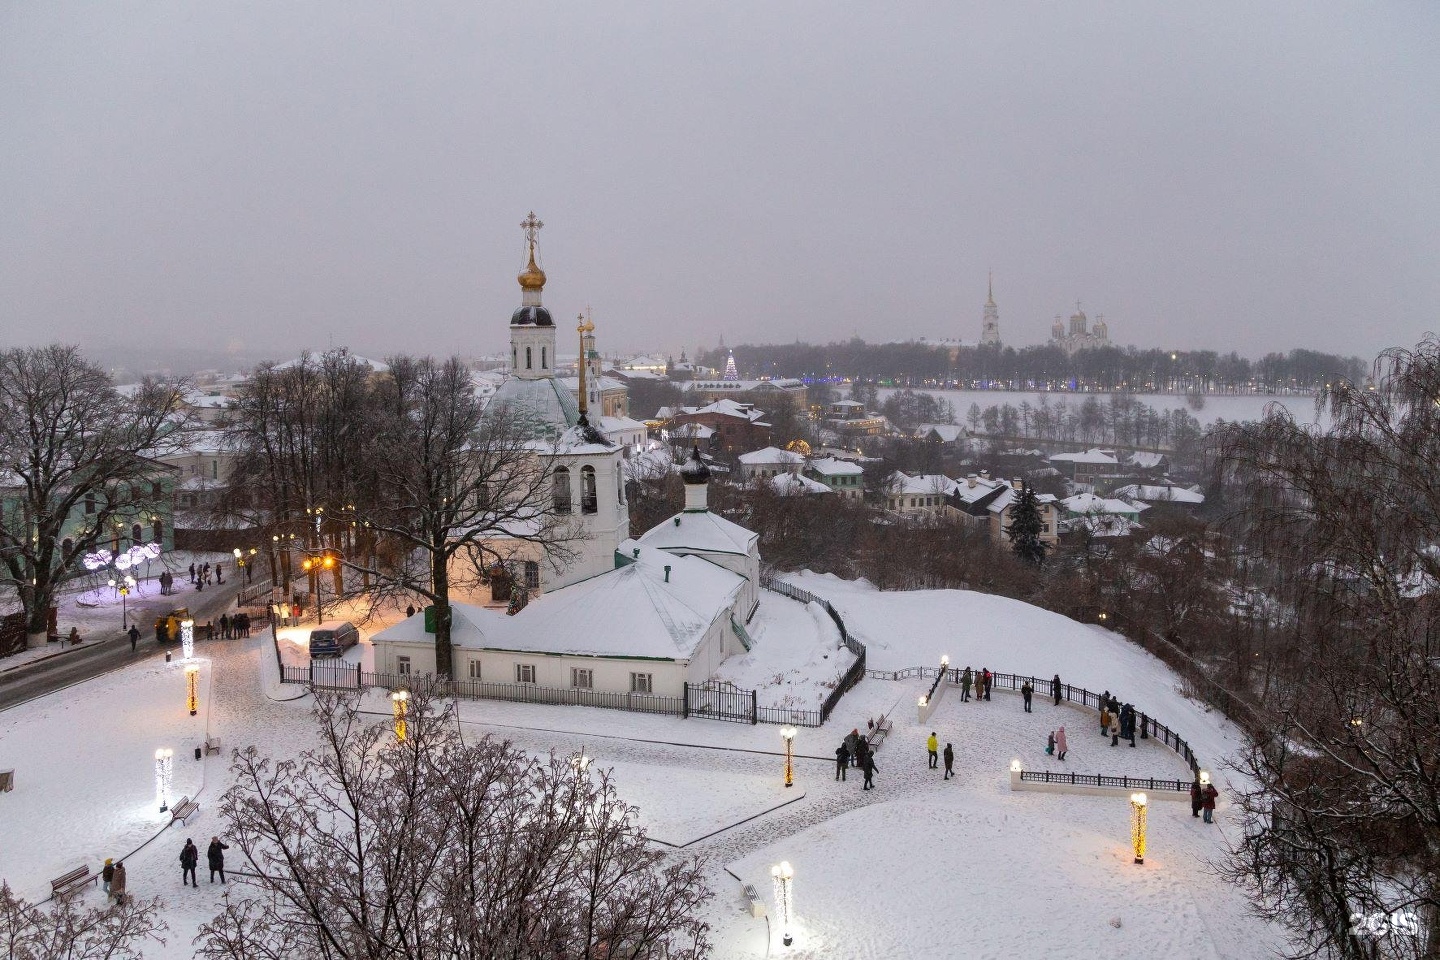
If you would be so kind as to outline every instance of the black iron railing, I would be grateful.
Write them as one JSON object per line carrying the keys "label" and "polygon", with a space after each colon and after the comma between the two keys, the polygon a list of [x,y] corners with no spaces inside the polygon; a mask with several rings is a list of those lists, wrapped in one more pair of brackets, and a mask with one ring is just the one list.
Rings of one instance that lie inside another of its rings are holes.
{"label": "black iron railing", "polygon": [[1191,781],[1094,774],[1083,774],[1052,771],[1042,771],[1022,770],[1019,777],[1022,781],[1081,786],[1102,787],[1154,792],[1165,791],[1189,793]]}

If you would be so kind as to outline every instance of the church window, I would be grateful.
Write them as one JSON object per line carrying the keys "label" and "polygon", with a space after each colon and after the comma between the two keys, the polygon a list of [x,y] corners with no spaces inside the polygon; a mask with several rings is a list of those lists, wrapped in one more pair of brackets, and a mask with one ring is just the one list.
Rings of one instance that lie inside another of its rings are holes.
{"label": "church window", "polygon": [[397,656],[396,661],[396,673],[401,676],[407,676],[411,675],[411,658],[407,656]]}
{"label": "church window", "polygon": [[527,589],[532,590],[538,590],[540,583],[540,574],[539,563],[536,561],[528,560],[524,562],[524,576]]}
{"label": "church window", "polygon": [[527,346],[526,351],[526,368],[527,370],[532,368],[532,347]]}
{"label": "church window", "polygon": [[468,679],[474,681],[478,681],[482,679],[481,674],[481,661],[478,659],[472,659],[468,661]]}
{"label": "church window", "polygon": [[588,668],[572,668],[571,673],[572,680],[571,687],[579,689],[593,689],[593,670]]}
{"label": "church window", "polygon": [[617,499],[620,504],[626,504],[625,495],[623,471],[617,471]]}
{"label": "church window", "polygon": [[131,540],[133,545],[138,545],[142,542],[143,534],[142,524],[136,523],[132,525],[131,532]]}
{"label": "church window", "polygon": [[61,546],[62,552],[62,557],[68,557],[73,549],[73,540],[70,538],[65,538],[62,542]]}
{"label": "church window", "polygon": [[509,572],[504,565],[496,563],[490,570],[489,574],[492,603],[508,603],[511,597],[511,578]]}
{"label": "church window", "polygon": [[548,364],[547,357],[547,347],[542,345],[541,350],[541,368],[546,369]]}
{"label": "church window", "polygon": [[96,503],[94,494],[87,494],[84,503],[84,512],[87,514],[94,514],[96,510]]}
{"label": "church window", "polygon": [[643,693],[647,694],[653,692],[653,674],[649,673],[640,673],[632,672],[630,675],[630,687],[631,693]]}
{"label": "church window", "polygon": [[512,347],[512,369],[518,366],[518,348],[513,346]]}
{"label": "church window", "polygon": [[515,666],[515,675],[517,683],[525,683],[532,684],[536,683],[536,669],[534,664],[525,664],[517,663]]}
{"label": "church window", "polygon": [[592,466],[587,465],[582,468],[581,475],[581,503],[582,513],[593,514],[598,513],[598,497],[596,485],[596,473]]}
{"label": "church window", "polygon": [[572,499],[570,473],[568,467],[557,467],[553,473],[552,486],[554,510],[559,513],[572,513]]}

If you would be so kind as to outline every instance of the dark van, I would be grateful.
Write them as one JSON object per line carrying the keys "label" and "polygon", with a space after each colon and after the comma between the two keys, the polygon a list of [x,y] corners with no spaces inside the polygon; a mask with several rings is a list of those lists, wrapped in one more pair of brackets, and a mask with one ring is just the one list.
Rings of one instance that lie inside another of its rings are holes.
{"label": "dark van", "polygon": [[321,624],[311,631],[309,639],[309,653],[312,659],[327,657],[339,657],[348,649],[356,645],[359,640],[358,632],[353,624],[343,621],[330,621]]}

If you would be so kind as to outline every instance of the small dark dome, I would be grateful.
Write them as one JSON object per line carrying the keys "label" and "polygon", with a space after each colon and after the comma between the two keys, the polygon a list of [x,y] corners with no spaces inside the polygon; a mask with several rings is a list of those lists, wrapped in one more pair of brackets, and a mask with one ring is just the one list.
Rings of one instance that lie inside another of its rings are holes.
{"label": "small dark dome", "polygon": [[550,327],[554,326],[552,316],[547,309],[541,306],[527,306],[519,307],[513,314],[510,322],[510,326],[531,325],[541,327]]}
{"label": "small dark dome", "polygon": [[703,461],[696,446],[692,448],[691,456],[681,467],[679,471],[683,482],[688,485],[707,484],[711,476],[709,468]]}

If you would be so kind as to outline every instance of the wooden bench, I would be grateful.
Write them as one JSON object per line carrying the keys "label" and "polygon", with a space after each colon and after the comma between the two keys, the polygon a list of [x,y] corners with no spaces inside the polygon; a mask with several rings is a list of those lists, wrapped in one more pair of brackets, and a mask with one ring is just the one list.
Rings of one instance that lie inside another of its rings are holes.
{"label": "wooden bench", "polygon": [[873,748],[878,748],[891,731],[892,727],[892,721],[885,715],[881,715],[880,719],[869,733],[867,737],[867,743]]}
{"label": "wooden bench", "polygon": [[221,750],[221,739],[217,736],[207,738],[204,742],[204,754],[207,755],[214,753],[218,754]]}
{"label": "wooden bench", "polygon": [[179,802],[171,807],[171,822],[179,821],[188,825],[188,818],[198,811],[199,807],[198,803],[192,800],[187,796],[182,796]]}
{"label": "wooden bench", "polygon": [[14,786],[14,769],[5,769],[0,771],[0,792],[9,792],[13,790]]}
{"label": "wooden bench", "polygon": [[52,896],[60,896],[70,892],[86,883],[97,882],[100,874],[92,874],[88,865],[83,865],[51,881]]}
{"label": "wooden bench", "polygon": [[760,918],[766,916],[766,907],[757,890],[753,885],[748,884],[743,887],[743,896],[745,899],[747,908],[755,918]]}

